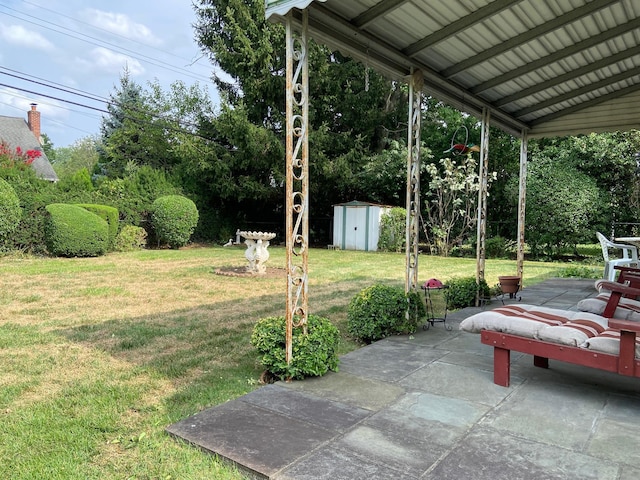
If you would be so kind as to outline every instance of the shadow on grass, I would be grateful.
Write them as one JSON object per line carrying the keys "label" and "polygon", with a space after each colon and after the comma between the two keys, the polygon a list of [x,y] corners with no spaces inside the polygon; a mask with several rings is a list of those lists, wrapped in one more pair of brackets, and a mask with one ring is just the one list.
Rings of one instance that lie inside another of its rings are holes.
{"label": "shadow on grass", "polygon": [[[167,378],[174,386],[175,392],[164,400],[171,421],[176,421],[209,406],[219,404],[247,393],[259,386],[259,377],[263,370],[258,352],[249,344],[254,325],[260,318],[284,315],[285,297],[274,294],[234,301],[218,302],[170,312],[132,318],[121,318],[54,331],[68,340],[106,353],[133,366],[134,372]],[[342,331],[342,354],[358,347],[346,335],[346,310],[351,298],[364,286],[357,282],[350,281],[315,286],[309,300],[311,312],[328,318]]]}

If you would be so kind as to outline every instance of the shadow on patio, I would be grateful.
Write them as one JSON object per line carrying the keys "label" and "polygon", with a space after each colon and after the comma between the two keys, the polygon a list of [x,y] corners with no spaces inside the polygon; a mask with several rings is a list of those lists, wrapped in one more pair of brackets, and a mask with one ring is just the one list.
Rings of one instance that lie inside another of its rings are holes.
{"label": "shadow on patio", "polygon": [[[636,379],[551,361],[549,370],[534,367],[531,356],[514,353],[510,388],[494,385],[492,348],[480,344],[480,336],[458,331],[458,322],[480,309],[469,308],[448,314],[447,321],[454,329],[448,332],[441,323],[411,336],[400,336],[382,340],[341,357],[340,372],[302,381],[269,385],[237,399],[209,409],[168,427],[168,433],[230,460],[255,478],[286,479],[471,479],[478,480],[523,479],[628,480],[640,478],[640,467],[635,459],[640,446],[640,382]],[[595,295],[592,279],[551,279],[521,291],[522,302],[572,310],[580,299]],[[496,300],[487,309],[502,304]]]}

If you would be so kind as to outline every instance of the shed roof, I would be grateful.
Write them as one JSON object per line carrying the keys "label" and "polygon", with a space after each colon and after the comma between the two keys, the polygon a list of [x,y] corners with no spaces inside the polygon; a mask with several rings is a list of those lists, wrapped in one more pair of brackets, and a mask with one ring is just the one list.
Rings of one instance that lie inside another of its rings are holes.
{"label": "shed roof", "polygon": [[349,207],[365,207],[369,206],[384,208],[394,208],[393,206],[363,201],[354,200],[352,201],[336,204],[335,203],[334,207],[338,206]]}
{"label": "shed roof", "polygon": [[310,34],[318,41],[353,57],[391,78],[401,80],[414,68],[422,70],[425,80],[425,92],[461,110],[479,117],[484,107],[490,110],[492,123],[515,135],[526,129],[531,137],[638,129],[640,125],[640,2],[635,0],[299,0],[266,0],[267,16],[280,16],[293,9],[294,20],[299,23],[301,19],[299,8],[308,8]]}
{"label": "shed roof", "polygon": [[20,147],[24,151],[33,150],[37,150],[41,152],[41,156],[35,159],[31,165],[38,177],[51,181],[58,181],[58,177],[52,167],[49,160],[38,141],[29,128],[28,124],[24,119],[17,117],[0,116],[0,141],[4,140],[13,151],[16,147]]}

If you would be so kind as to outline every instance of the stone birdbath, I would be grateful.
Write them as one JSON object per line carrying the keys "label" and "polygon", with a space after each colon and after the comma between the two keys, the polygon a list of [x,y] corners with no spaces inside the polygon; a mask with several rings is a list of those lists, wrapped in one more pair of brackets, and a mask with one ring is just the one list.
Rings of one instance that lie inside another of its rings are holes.
{"label": "stone birdbath", "polygon": [[269,257],[269,253],[267,249],[272,239],[275,238],[276,234],[268,232],[244,231],[239,231],[240,236],[244,237],[247,248],[245,255],[249,263],[247,267],[247,272],[254,274],[266,274],[266,266],[265,264]]}

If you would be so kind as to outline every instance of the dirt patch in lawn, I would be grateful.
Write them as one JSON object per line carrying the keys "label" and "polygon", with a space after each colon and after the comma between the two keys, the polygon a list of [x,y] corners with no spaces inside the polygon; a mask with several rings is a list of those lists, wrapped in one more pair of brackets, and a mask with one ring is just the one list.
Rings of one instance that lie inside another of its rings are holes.
{"label": "dirt patch in lawn", "polygon": [[226,266],[226,267],[215,268],[215,274],[220,275],[233,277],[254,278],[267,278],[271,279],[278,278],[286,278],[287,276],[286,270],[282,268],[267,267],[265,274],[259,274],[247,271],[246,266]]}

